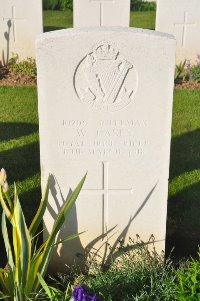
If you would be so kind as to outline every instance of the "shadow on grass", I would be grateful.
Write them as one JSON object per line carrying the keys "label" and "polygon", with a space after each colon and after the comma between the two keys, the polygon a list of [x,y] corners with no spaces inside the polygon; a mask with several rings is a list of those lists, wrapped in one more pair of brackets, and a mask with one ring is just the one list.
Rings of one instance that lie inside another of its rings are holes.
{"label": "shadow on grass", "polygon": [[4,122],[0,122],[0,141],[2,142],[7,141],[29,135],[37,132],[38,130],[38,125],[29,123]]}
{"label": "shadow on grass", "polygon": [[195,169],[200,169],[200,129],[197,129],[197,130],[190,132],[172,139],[171,152],[170,176],[170,180],[186,172],[189,172],[194,170]]}
{"label": "shadow on grass", "polygon": [[168,206],[167,236],[166,239],[166,253],[169,254],[173,247],[174,248],[173,257],[177,258],[194,256],[197,254],[198,246],[200,243],[200,217],[199,219],[200,211],[200,183],[193,185],[188,188],[181,191],[174,196],[169,199]]}
{"label": "shadow on grass", "polygon": [[[173,247],[174,249],[173,254],[175,258],[188,257],[195,254],[200,244],[200,221],[199,217],[200,213],[200,182],[192,185],[188,185],[188,187],[179,191],[169,198],[168,205],[167,235],[166,244],[166,251],[168,255]],[[191,180],[189,174],[186,174],[196,170],[200,169],[200,129],[187,133],[172,140],[171,153],[170,180],[173,179],[184,174],[186,175],[189,184]]]}
{"label": "shadow on grass", "polygon": [[66,29],[66,27],[62,27],[52,26],[44,26],[44,32],[54,31],[57,30]]}
{"label": "shadow on grass", "polygon": [[12,183],[15,181],[22,181],[28,178],[32,177],[40,171],[39,149],[39,144],[38,142],[34,142],[25,146],[17,148],[10,149],[6,151],[0,152],[0,158],[1,166],[5,168],[9,177],[9,182]]}

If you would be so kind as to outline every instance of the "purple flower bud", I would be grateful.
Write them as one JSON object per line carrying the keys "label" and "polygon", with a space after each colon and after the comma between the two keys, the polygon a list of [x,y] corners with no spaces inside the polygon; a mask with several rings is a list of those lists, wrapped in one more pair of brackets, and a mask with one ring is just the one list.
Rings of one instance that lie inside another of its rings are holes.
{"label": "purple flower bud", "polygon": [[76,301],[105,301],[100,297],[96,296],[95,294],[91,294],[86,286],[87,285],[83,285],[81,286],[76,286],[73,291],[72,294],[73,300]]}
{"label": "purple flower bud", "polygon": [[189,70],[191,68],[191,64],[190,60],[188,60],[186,61],[186,65],[185,65],[187,70]]}
{"label": "purple flower bud", "polygon": [[73,291],[72,294],[72,298],[73,296],[74,301],[87,301],[87,297],[88,291],[87,287],[84,285],[80,286],[76,286]]}

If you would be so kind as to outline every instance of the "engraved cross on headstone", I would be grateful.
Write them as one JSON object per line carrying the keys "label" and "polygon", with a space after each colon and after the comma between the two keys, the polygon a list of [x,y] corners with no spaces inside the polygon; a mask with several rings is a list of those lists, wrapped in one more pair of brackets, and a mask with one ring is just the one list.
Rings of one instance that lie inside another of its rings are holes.
{"label": "engraved cross on headstone", "polygon": [[180,45],[185,46],[186,36],[186,32],[187,26],[191,25],[195,25],[195,23],[191,23],[187,22],[188,20],[188,13],[186,12],[184,12],[184,22],[182,23],[174,23],[174,26],[182,26],[182,42],[181,42],[182,44]]}
{"label": "engraved cross on headstone", "polygon": [[103,18],[104,12],[104,5],[108,3],[112,3],[115,4],[115,0],[90,0],[90,2],[92,2],[93,4],[93,2],[98,4],[99,6],[99,26],[104,26]]}
{"label": "engraved cross on headstone", "polygon": [[105,234],[107,230],[108,218],[108,204],[110,195],[122,195],[133,194],[133,188],[109,188],[109,162],[102,162],[102,188],[100,189],[82,189],[82,192],[80,193],[87,194],[91,194],[95,195],[98,194],[102,195],[102,202],[103,206],[102,213],[102,235],[104,235]]}
{"label": "engraved cross on headstone", "polygon": [[19,18],[15,17],[15,8],[16,7],[12,6],[12,14],[10,18],[3,18],[3,21],[8,21],[12,22],[12,26],[13,38],[14,43],[16,40],[16,27],[15,22],[19,21],[23,21],[26,19],[22,18]]}

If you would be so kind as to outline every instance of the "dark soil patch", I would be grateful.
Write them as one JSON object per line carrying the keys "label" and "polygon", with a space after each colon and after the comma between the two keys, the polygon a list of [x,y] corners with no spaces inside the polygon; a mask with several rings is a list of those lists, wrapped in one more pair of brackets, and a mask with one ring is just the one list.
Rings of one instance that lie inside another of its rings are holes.
{"label": "dark soil patch", "polygon": [[[4,67],[0,67],[0,86],[32,86],[36,85],[37,79],[36,81],[36,76],[34,76],[21,72],[13,70],[11,66],[2,66]],[[200,89],[200,83],[191,81],[181,81],[181,80],[175,83],[175,87],[179,89]]]}
{"label": "dark soil patch", "polygon": [[181,89],[200,89],[200,82],[188,81],[180,81],[175,83],[175,87]]}
{"label": "dark soil patch", "polygon": [[0,67],[0,86],[32,86],[36,85],[36,76],[32,76],[28,74],[21,72],[13,70],[10,66],[2,66],[4,67]]}

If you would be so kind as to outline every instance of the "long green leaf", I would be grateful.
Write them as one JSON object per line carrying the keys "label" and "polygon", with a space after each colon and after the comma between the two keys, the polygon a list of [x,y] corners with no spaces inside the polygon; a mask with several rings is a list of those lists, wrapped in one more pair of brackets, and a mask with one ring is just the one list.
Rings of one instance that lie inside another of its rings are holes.
{"label": "long green leaf", "polygon": [[31,240],[27,226],[25,220],[21,207],[19,200],[17,195],[16,205],[14,211],[16,226],[18,230],[19,239],[21,247],[20,254],[21,276],[21,284],[24,289],[26,286],[27,281],[30,267],[31,253]]}
{"label": "long green leaf", "polygon": [[39,253],[35,254],[34,258],[31,260],[29,276],[26,287],[26,291],[27,295],[31,293],[33,291],[35,291],[35,283],[38,283],[37,275],[38,271],[39,270],[42,263],[42,259],[43,259],[44,254],[42,251]]}
{"label": "long green leaf", "polygon": [[7,206],[5,201],[4,200],[2,193],[2,188],[0,185],[0,199],[1,205],[6,215],[10,222],[12,218],[12,214],[11,212]]}
{"label": "long green leaf", "polygon": [[38,275],[37,273],[38,279],[41,285],[50,299],[51,301],[52,299],[52,295],[50,290],[47,284],[42,276],[38,273]]}
{"label": "long green leaf", "polygon": [[18,197],[17,193],[16,184],[14,187],[14,207],[12,219],[11,221],[13,226],[13,246],[15,257],[15,286],[16,284],[15,290],[16,294],[23,295],[26,285],[28,277],[30,267],[31,253],[31,239],[26,225],[24,216],[21,207]]}
{"label": "long green leaf", "polygon": [[[31,254],[31,243],[33,243],[33,238],[43,217],[45,210],[47,206],[49,189],[49,178],[48,181],[47,186],[39,208],[34,219],[33,220],[29,229],[27,227],[17,193],[16,184],[14,187],[14,202],[10,204],[6,198],[5,202],[0,188],[0,201],[3,208],[2,228],[4,233],[4,239],[7,244],[7,250],[9,270],[7,271],[0,269],[0,282],[2,285],[3,290],[6,295],[9,294],[11,299],[15,301],[28,300],[30,297],[32,292],[37,290],[40,284],[37,274],[40,273],[41,277],[44,277],[51,255],[54,247],[58,244],[63,243],[78,236],[78,234],[73,235],[61,241],[55,242],[58,233],[66,218],[69,214],[80,192],[86,177],[85,175],[65,203],[62,208],[54,224],[53,229],[49,236],[39,249]],[[6,216],[11,223],[13,231],[13,249],[11,247],[7,231],[6,220]],[[54,296],[53,290],[51,295]]]}
{"label": "long green leaf", "polygon": [[[14,272],[15,268],[13,258],[12,251],[9,239],[6,223],[5,212],[3,212],[2,217],[2,233],[7,256],[8,262],[8,272],[4,271],[3,275],[4,275],[1,280],[4,282],[4,287],[6,287],[6,291],[9,292],[11,291],[12,292],[14,288]],[[0,271],[3,272],[3,270]]]}
{"label": "long green leaf", "polygon": [[21,284],[21,278],[20,259],[20,254],[22,246],[21,247],[20,232],[18,221],[17,206],[17,199],[18,199],[16,186],[14,183],[14,205],[13,214],[11,220],[13,236],[13,246],[14,254],[15,270],[15,274],[14,279],[15,277],[15,283],[19,284],[20,282]]}
{"label": "long green leaf", "polygon": [[86,178],[86,174],[66,201],[58,215],[58,216],[55,222],[51,233],[49,236],[48,241],[46,247],[47,250],[49,246],[52,246],[52,243],[56,237],[57,234],[64,223],[72,208],[81,190],[83,185]]}
{"label": "long green leaf", "polygon": [[49,191],[49,187],[50,177],[48,177],[48,180],[44,195],[41,201],[40,205],[34,218],[29,228],[29,230],[31,237],[33,237],[37,230],[43,218],[43,216],[47,206]]}
{"label": "long green leaf", "polygon": [[20,301],[25,300],[24,295],[22,291],[23,290],[21,290],[19,285],[15,283],[14,294],[14,301]]}
{"label": "long green leaf", "polygon": [[[87,173],[82,179],[66,201],[61,210],[55,222],[52,230],[47,240],[47,242],[43,252],[43,257],[42,261],[40,265],[40,269],[38,271],[43,277],[45,273],[51,256],[56,237],[60,229],[64,223],[72,208],[81,190],[86,178]],[[38,278],[34,284],[34,288],[37,289],[39,285],[39,283]]]}
{"label": "long green leaf", "polygon": [[13,238],[13,247],[14,253],[15,271],[15,283],[20,284],[21,282],[21,278],[20,259],[20,254],[22,246],[21,247],[20,235],[20,231],[18,223],[17,206],[17,195],[16,186],[14,186],[14,206],[13,215],[11,221],[13,228],[12,226]]}
{"label": "long green leaf", "polygon": [[13,205],[11,200],[7,193],[4,193],[5,197],[10,208],[11,214],[13,211]]}
{"label": "long green leaf", "polygon": [[[51,250],[51,248],[56,246],[60,244],[62,244],[69,241],[74,239],[78,237],[82,234],[86,232],[84,231],[82,232],[73,234],[69,236],[62,240],[60,240],[52,245],[50,248]],[[36,259],[34,258],[37,257],[38,254],[41,254],[42,250],[43,248],[44,250],[46,243],[47,245],[47,239],[40,247],[37,251],[32,259]]]}
{"label": "long green leaf", "polygon": [[13,260],[12,251],[9,240],[8,233],[7,229],[5,216],[5,212],[3,212],[2,215],[2,233],[4,241],[6,251],[8,262],[9,267],[13,270],[14,268],[14,264]]}
{"label": "long green leaf", "polygon": [[54,245],[54,247],[60,244],[62,244],[69,241],[74,239],[78,237],[82,234],[86,232],[84,230],[83,232],[77,233],[69,236],[64,239],[57,241],[59,242],[54,243],[53,247]]}

